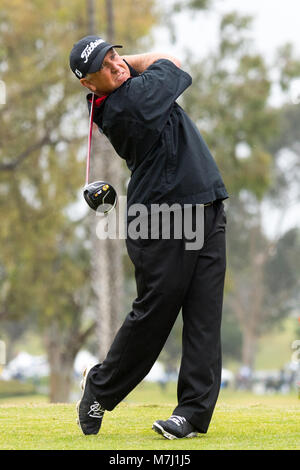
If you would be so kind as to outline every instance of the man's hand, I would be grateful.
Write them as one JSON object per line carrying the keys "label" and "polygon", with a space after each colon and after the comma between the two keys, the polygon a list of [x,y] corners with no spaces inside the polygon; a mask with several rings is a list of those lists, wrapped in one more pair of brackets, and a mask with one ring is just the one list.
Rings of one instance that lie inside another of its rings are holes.
{"label": "man's hand", "polygon": [[145,54],[130,55],[126,55],[121,57],[125,60],[139,73],[141,73],[147,69],[151,65],[156,61],[160,59],[167,59],[174,63],[178,67],[180,68],[181,64],[179,60],[173,56],[168,54],[158,53],[143,53]]}

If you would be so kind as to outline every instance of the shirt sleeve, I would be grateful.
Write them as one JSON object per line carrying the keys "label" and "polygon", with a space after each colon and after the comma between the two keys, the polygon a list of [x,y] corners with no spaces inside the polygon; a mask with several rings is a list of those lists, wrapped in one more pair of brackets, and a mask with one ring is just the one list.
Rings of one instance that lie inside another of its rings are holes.
{"label": "shirt sleeve", "polygon": [[172,62],[166,59],[160,59],[154,63],[140,75],[130,80],[130,85],[127,92],[127,108],[135,119],[144,122],[145,125],[155,131],[161,132],[167,121],[172,110],[175,100],[192,84],[192,79],[190,75],[179,68]]}
{"label": "shirt sleeve", "polygon": [[141,74],[128,80],[107,98],[104,107],[102,122],[94,116],[94,121],[99,125],[112,144],[119,156],[125,159],[129,168],[132,172],[152,149],[162,135],[174,108],[176,100],[192,82],[190,75],[183,71],[170,61],[165,59],[159,59]]}

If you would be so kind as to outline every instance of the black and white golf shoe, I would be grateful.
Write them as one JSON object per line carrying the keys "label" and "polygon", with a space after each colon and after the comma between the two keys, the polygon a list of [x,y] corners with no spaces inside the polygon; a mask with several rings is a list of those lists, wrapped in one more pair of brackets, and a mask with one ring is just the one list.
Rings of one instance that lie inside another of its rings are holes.
{"label": "black and white golf shoe", "polygon": [[93,366],[85,369],[83,374],[83,378],[81,382],[81,388],[83,392],[82,396],[76,407],[78,416],[77,423],[82,431],[85,435],[97,434],[99,432],[102,422],[103,417],[105,410],[99,403],[91,392],[88,381],[88,377],[89,373]]}
{"label": "black and white golf shoe", "polygon": [[197,436],[197,432],[195,428],[187,421],[185,417],[173,415],[166,421],[158,420],[153,424],[152,429],[163,436],[167,439],[192,438]]}

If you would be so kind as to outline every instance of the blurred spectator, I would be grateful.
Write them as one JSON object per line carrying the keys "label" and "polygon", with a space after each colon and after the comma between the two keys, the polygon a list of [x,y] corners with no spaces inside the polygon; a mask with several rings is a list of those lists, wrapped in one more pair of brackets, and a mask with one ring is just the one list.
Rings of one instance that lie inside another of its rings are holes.
{"label": "blurred spectator", "polygon": [[239,390],[247,390],[251,388],[252,380],[252,371],[250,367],[246,365],[242,365],[239,370],[236,377],[236,388]]}

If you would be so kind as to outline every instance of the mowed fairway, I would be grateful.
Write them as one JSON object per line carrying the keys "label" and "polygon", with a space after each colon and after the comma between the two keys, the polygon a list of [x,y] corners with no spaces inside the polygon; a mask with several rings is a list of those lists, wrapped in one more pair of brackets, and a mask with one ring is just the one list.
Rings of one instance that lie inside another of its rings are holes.
{"label": "mowed fairway", "polygon": [[288,450],[300,449],[300,402],[296,395],[274,395],[258,396],[251,394],[226,390],[221,392],[208,433],[192,439],[168,441],[151,430],[152,423],[157,419],[167,419],[172,412],[176,394],[175,387],[170,384],[164,392],[153,384],[142,383],[133,393],[112,412],[106,412],[100,433],[96,436],[83,436],[76,423],[75,404],[48,404],[45,398],[33,397],[18,399],[0,400],[0,448],[14,450],[82,450],[179,450],[271,450],[269,449]]}

